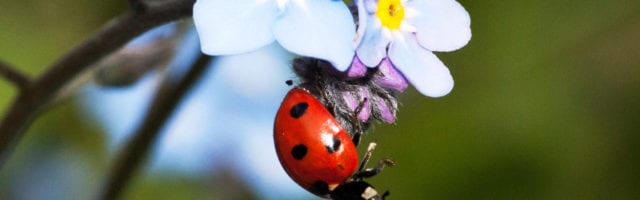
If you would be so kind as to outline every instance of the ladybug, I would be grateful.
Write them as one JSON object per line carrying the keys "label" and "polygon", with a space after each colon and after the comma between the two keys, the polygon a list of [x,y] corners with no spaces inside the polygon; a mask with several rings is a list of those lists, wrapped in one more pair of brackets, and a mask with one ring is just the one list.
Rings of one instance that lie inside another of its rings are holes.
{"label": "ladybug", "polygon": [[274,127],[274,139],[276,151],[281,164],[289,176],[298,184],[313,194],[326,198],[339,199],[384,199],[389,193],[378,194],[372,186],[362,180],[380,172],[385,165],[394,164],[391,160],[383,160],[376,169],[364,169],[373,148],[368,151],[362,163],[358,168],[358,153],[355,145],[350,136],[324,105],[317,98],[304,88],[293,88],[286,96],[277,112]]}

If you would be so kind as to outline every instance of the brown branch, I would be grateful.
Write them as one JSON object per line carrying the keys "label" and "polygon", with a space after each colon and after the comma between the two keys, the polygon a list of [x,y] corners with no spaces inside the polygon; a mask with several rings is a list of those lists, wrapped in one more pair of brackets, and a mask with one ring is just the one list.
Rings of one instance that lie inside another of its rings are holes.
{"label": "brown branch", "polygon": [[154,100],[146,114],[145,119],[139,128],[134,132],[133,137],[119,154],[104,186],[102,195],[98,198],[106,200],[117,199],[125,189],[139,167],[146,159],[155,142],[158,137],[159,131],[163,126],[168,118],[180,102],[182,98],[203,73],[211,59],[211,57],[202,54],[189,70],[189,72],[180,80],[172,80],[170,74],[167,75],[156,92]]}
{"label": "brown branch", "polygon": [[21,90],[25,89],[30,83],[30,78],[25,74],[17,70],[13,67],[7,63],[1,60],[0,61],[0,76],[5,78],[12,83]]}
{"label": "brown branch", "polygon": [[128,0],[129,6],[134,12],[144,12],[146,10],[147,6],[146,2],[143,0]]}
{"label": "brown branch", "polygon": [[135,37],[156,26],[185,17],[191,16],[194,0],[167,0],[165,1],[154,1],[155,3],[144,4],[137,9],[141,10],[132,11],[114,19],[99,30],[96,34],[73,49],[53,64],[16,98],[0,123],[0,168],[4,165],[10,153],[28,126],[40,112],[56,95],[62,88],[88,67],[106,55],[122,46]]}

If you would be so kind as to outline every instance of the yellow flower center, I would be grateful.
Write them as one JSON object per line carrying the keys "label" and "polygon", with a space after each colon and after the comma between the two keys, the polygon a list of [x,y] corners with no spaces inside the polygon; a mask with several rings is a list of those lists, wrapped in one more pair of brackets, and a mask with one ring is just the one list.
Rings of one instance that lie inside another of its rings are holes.
{"label": "yellow flower center", "polygon": [[377,5],[378,9],[376,15],[381,21],[382,25],[390,29],[398,29],[403,19],[405,14],[404,12],[404,8],[400,0],[379,0]]}

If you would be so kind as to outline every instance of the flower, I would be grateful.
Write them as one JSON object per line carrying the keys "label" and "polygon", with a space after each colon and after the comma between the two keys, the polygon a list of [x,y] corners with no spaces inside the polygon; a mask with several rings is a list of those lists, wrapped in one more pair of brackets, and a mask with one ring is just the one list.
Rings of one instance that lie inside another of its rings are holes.
{"label": "flower", "polygon": [[350,11],[343,1],[333,0],[324,0],[320,1],[314,0],[197,0],[194,6],[193,18],[200,37],[202,51],[207,54],[214,55],[227,55],[244,53],[254,51],[276,41],[286,49],[296,54],[327,60],[333,64],[338,70],[343,71],[347,69],[351,63],[355,53],[354,40],[356,28]]}
{"label": "flower", "polygon": [[[433,52],[438,51],[444,52],[456,50],[466,45],[471,38],[470,23],[470,17],[464,8],[454,0],[358,0],[358,12],[361,25],[358,29],[356,56],[364,65],[371,67],[390,64],[400,72],[418,91],[427,96],[440,97],[449,93],[453,87],[453,79],[448,69],[436,56]],[[390,63],[381,62],[385,59],[389,59]]]}

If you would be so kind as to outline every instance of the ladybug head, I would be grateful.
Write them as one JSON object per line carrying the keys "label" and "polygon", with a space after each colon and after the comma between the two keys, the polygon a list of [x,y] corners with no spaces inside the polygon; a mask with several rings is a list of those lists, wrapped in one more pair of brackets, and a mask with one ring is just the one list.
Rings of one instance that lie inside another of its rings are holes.
{"label": "ladybug head", "polygon": [[347,182],[336,187],[330,194],[330,198],[334,200],[384,200],[389,194],[388,190],[382,194],[378,193],[370,184],[364,181],[353,181],[351,182]]}

